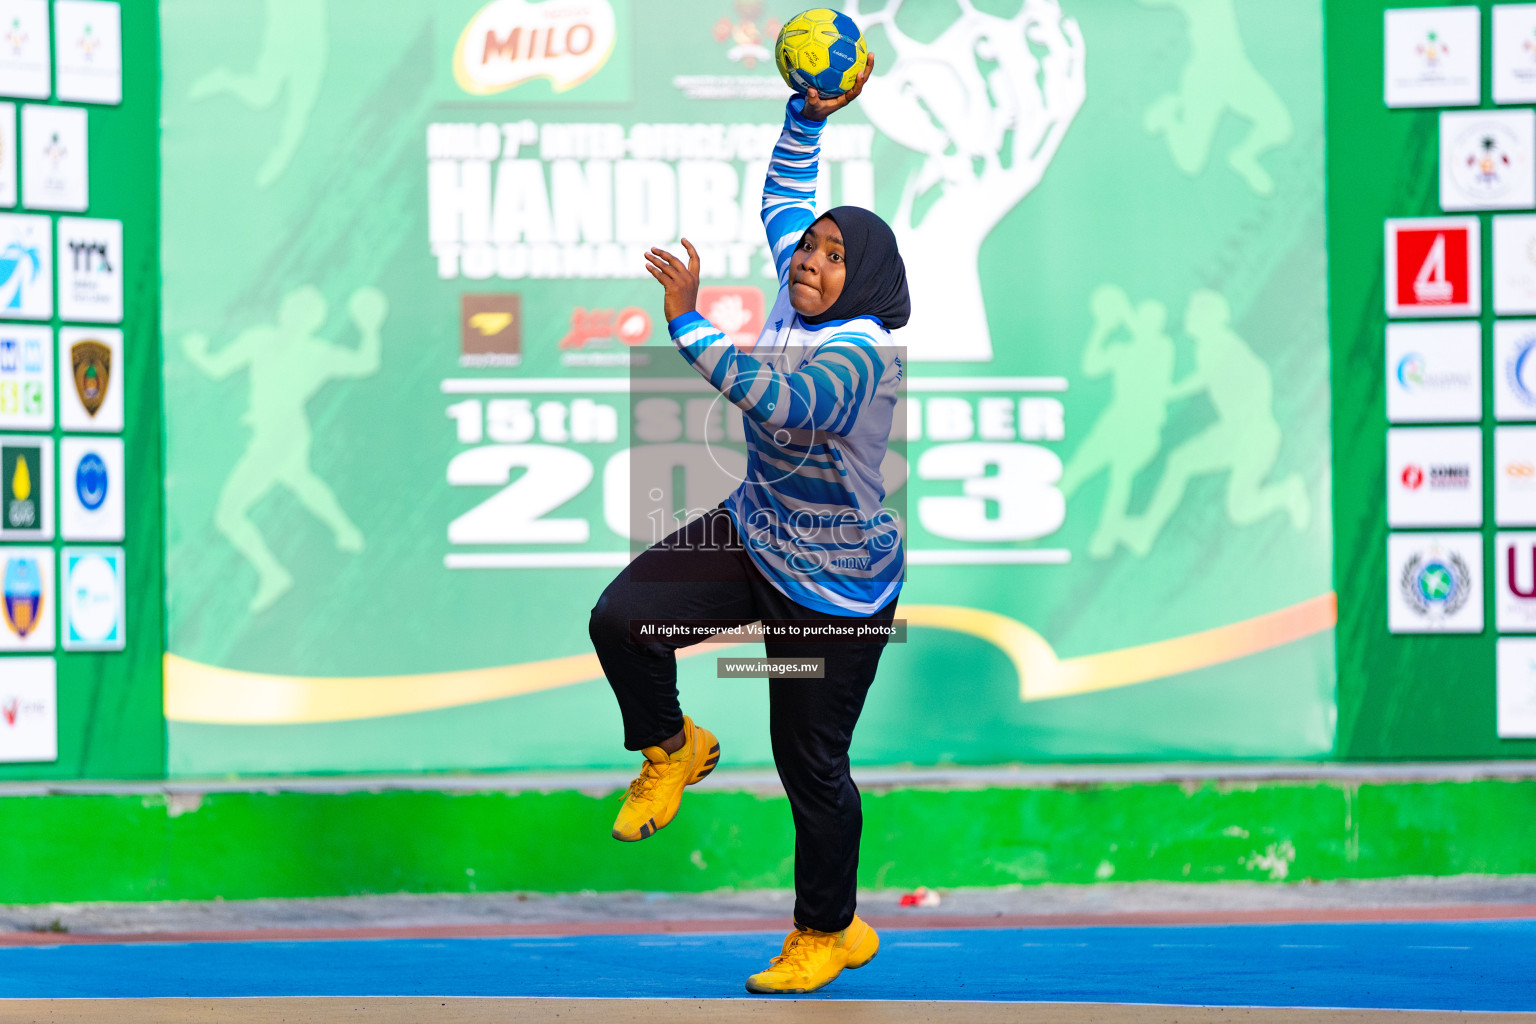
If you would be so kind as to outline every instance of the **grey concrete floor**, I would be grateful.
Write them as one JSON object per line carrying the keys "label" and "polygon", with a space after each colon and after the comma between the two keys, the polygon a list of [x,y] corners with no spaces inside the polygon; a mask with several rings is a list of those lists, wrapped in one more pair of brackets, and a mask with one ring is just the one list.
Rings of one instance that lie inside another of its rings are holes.
{"label": "grey concrete floor", "polygon": [[[55,904],[0,907],[0,933],[63,930],[77,934],[109,934],[311,928],[395,928],[595,921],[719,920],[792,917],[793,894],[786,890],[693,894],[628,892],[561,894],[507,893],[459,894],[392,894],[318,899]],[[1104,914],[1461,906],[1479,904],[1536,905],[1536,876],[1502,877],[1462,876],[1310,883],[1118,883],[942,890],[939,907],[900,908],[898,891],[862,891],[859,912],[867,916]]]}

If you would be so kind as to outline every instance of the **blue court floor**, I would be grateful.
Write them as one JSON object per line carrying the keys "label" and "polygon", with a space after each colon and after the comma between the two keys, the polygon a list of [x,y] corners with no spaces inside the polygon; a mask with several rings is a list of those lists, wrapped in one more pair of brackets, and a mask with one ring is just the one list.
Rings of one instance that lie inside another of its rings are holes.
{"label": "blue court floor", "polygon": [[[1536,920],[1499,921],[988,929],[886,930],[878,958],[862,970],[847,972],[819,996],[830,999],[957,1000],[1506,1011],[1536,1011]],[[782,932],[471,939],[386,939],[341,941],[88,944],[0,949],[0,994],[10,998],[113,997],[442,996],[715,998],[745,996],[742,981],[777,952]]]}

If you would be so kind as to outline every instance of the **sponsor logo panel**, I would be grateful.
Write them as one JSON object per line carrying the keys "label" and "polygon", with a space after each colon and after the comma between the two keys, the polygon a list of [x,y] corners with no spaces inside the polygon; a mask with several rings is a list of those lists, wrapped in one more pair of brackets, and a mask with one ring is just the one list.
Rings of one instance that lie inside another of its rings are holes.
{"label": "sponsor logo panel", "polygon": [[0,540],[50,540],[53,536],[53,440],[45,436],[8,435],[0,437]]}
{"label": "sponsor logo panel", "polygon": [[53,389],[53,334],[50,328],[0,323],[0,429],[47,430],[54,426]]}
{"label": "sponsor logo panel", "polygon": [[1480,11],[1475,6],[1413,10],[1388,10],[1385,15],[1385,104],[1390,107],[1477,105],[1480,101]]}
{"label": "sponsor logo panel", "polygon": [[700,313],[722,331],[739,350],[747,352],[755,345],[764,325],[766,314],[766,300],[761,288],[742,286],[706,286],[699,290],[697,308]]}
{"label": "sponsor logo panel", "polygon": [[48,547],[0,546],[0,651],[53,651],[56,642],[55,621],[57,616],[53,550]]}
{"label": "sponsor logo panel", "polygon": [[88,205],[87,112],[84,108],[27,104],[22,106],[21,127],[22,190],[24,207],[43,210],[84,211]]}
{"label": "sponsor logo panel", "polygon": [[1394,428],[1388,430],[1388,524],[1393,527],[1452,526],[1480,526],[1482,519],[1482,431],[1476,427],[1454,428]]}
{"label": "sponsor logo panel", "polygon": [[540,4],[524,0],[494,0],[480,9],[466,24],[455,45],[452,64],[454,79],[461,91],[477,96],[499,94],[536,80],[546,80],[557,95],[573,89],[600,73],[614,54],[619,34],[613,5],[607,0],[546,0]]}
{"label": "sponsor logo panel", "polygon": [[1501,427],[1494,430],[1494,466],[1495,524],[1503,526],[1536,526],[1536,427]]}
{"label": "sponsor logo panel", "polygon": [[121,36],[119,3],[96,0],[57,0],[54,6],[56,41],[57,93],[60,100],[114,105],[121,102]]}
{"label": "sponsor logo panel", "polygon": [[1496,535],[1493,559],[1495,582],[1495,625],[1500,632],[1536,632],[1536,532],[1501,532]]}
{"label": "sponsor logo panel", "polygon": [[1479,220],[1474,217],[1400,218],[1386,220],[1386,302],[1388,316],[1477,316],[1481,310],[1481,261]]}
{"label": "sponsor logo panel", "polygon": [[1451,323],[1392,323],[1386,327],[1386,403],[1389,422],[1451,422],[1480,420],[1482,410],[1481,329],[1476,321]]}
{"label": "sponsor logo panel", "polygon": [[56,663],[52,657],[8,657],[3,662],[4,672],[0,674],[0,762],[49,762],[57,759]]}
{"label": "sponsor logo panel", "polygon": [[118,220],[61,217],[58,222],[58,297],[60,318],[68,320],[98,323],[119,323],[123,318],[123,256],[122,222]]}
{"label": "sponsor logo panel", "polygon": [[16,134],[16,104],[5,102],[0,104],[0,207],[11,208],[18,203],[18,172]]}
{"label": "sponsor logo panel", "polygon": [[0,318],[31,319],[49,319],[53,314],[53,237],[51,221],[49,217],[20,214],[0,214]]}
{"label": "sponsor logo panel", "polygon": [[461,367],[517,366],[522,360],[522,323],[521,296],[517,293],[463,294],[460,300]]}
{"label": "sponsor logo panel", "polygon": [[1440,204],[1444,210],[1464,210],[1529,208],[1536,204],[1536,114],[1530,111],[1444,112],[1440,115]]}
{"label": "sponsor logo panel", "polygon": [[90,438],[65,437],[60,444],[60,536],[67,541],[102,541],[117,542],[124,540],[124,447],[121,439],[112,437]]}
{"label": "sponsor logo panel", "polygon": [[1496,315],[1536,314],[1536,215],[1501,215],[1492,217],[1493,245],[1493,307]]}
{"label": "sponsor logo panel", "polygon": [[66,651],[103,650],[122,650],[125,646],[125,609],[124,554],[121,548],[66,548],[60,553],[63,646]]}
{"label": "sponsor logo panel", "polygon": [[1536,420],[1536,320],[1495,322],[1493,330],[1492,369],[1495,418],[1501,420]]}
{"label": "sponsor logo panel", "polygon": [[64,430],[107,432],[123,430],[123,398],[121,380],[123,334],[116,328],[84,328],[66,327],[59,330],[60,406],[59,421]]}
{"label": "sponsor logo panel", "polygon": [[1496,4],[1493,8],[1492,59],[1493,64],[1492,91],[1494,102],[1498,104],[1536,102],[1536,4]]}
{"label": "sponsor logo panel", "polygon": [[51,94],[49,11],[47,0],[7,0],[0,21],[0,95],[45,99]]}
{"label": "sponsor logo panel", "polygon": [[1496,726],[1499,739],[1536,738],[1536,638],[1499,638],[1496,644]]}
{"label": "sponsor logo panel", "polygon": [[1391,633],[1446,632],[1481,632],[1483,628],[1483,591],[1480,572],[1482,561],[1482,536],[1477,533],[1396,533],[1388,535],[1388,626]]}
{"label": "sponsor logo panel", "polygon": [[568,367],[583,366],[617,366],[644,365],[649,357],[642,353],[630,353],[630,349],[641,345],[652,336],[654,326],[650,313],[638,306],[619,308],[593,308],[577,307],[572,311],[567,330],[558,343],[561,364]]}

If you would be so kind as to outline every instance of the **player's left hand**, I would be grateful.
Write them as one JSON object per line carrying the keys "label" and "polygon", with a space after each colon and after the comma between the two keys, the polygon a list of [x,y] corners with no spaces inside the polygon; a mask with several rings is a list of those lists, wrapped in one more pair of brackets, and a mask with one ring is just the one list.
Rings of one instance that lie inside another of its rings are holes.
{"label": "player's left hand", "polygon": [[682,242],[689,256],[686,266],[678,257],[656,246],[644,255],[648,261],[647,269],[665,289],[664,312],[668,321],[696,309],[700,277],[700,261],[696,250],[687,239],[683,237]]}
{"label": "player's left hand", "polygon": [[808,120],[823,121],[834,112],[849,104],[860,95],[872,72],[875,62],[875,56],[872,52],[867,54],[866,65],[853,86],[838,96],[823,98],[816,89],[812,88],[805,95],[803,114]]}

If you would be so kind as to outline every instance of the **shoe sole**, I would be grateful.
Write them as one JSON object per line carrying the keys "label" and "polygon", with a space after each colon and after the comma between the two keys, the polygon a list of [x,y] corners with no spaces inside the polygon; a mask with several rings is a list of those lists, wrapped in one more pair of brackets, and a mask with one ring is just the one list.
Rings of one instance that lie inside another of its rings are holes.
{"label": "shoe sole", "polygon": [[[626,835],[614,829],[611,834],[614,839],[625,842],[637,842],[650,837],[673,820],[680,806],[682,793],[680,789],[675,800],[659,821],[654,816],[635,833]],[[686,786],[694,785],[709,775],[717,765],[721,754],[720,745],[713,735],[706,732],[712,743],[701,764],[684,784]]]}
{"label": "shoe sole", "polygon": [[[820,990],[835,981],[841,972],[819,985],[811,987],[789,989],[756,987],[750,979],[746,983],[746,991],[753,994],[776,995],[791,995],[806,994]],[[851,964],[845,965],[844,970],[854,970],[867,964],[875,957],[871,956],[857,965]]]}
{"label": "shoe sole", "polygon": [[806,994],[820,990],[836,980],[836,975],[826,982],[814,987],[788,989],[755,987],[749,979],[746,983],[746,991],[753,994],[774,995],[791,995]]}

